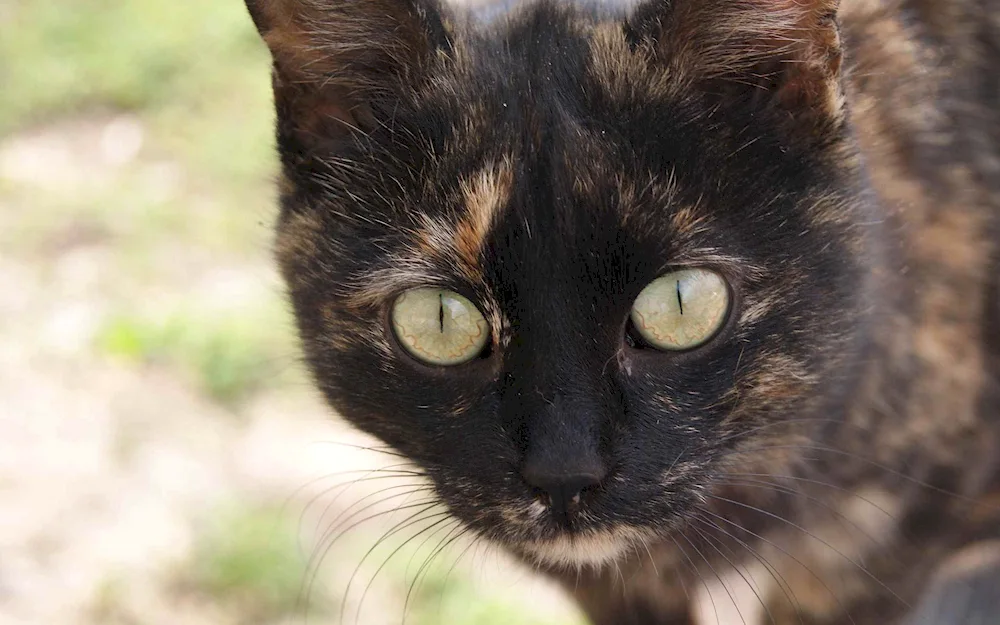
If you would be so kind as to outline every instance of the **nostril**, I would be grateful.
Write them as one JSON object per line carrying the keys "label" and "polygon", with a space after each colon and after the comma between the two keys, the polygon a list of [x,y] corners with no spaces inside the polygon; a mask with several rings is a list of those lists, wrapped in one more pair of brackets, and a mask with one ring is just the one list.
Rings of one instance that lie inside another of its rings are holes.
{"label": "nostril", "polygon": [[548,492],[539,489],[535,497],[535,498],[538,503],[547,508],[552,505],[552,499]]}
{"label": "nostril", "polygon": [[563,490],[567,493],[571,493],[570,497],[578,497],[580,492],[588,488],[599,485],[604,476],[591,473],[583,473],[565,477],[562,486]]}
{"label": "nostril", "polygon": [[528,462],[522,467],[521,474],[528,484],[546,491],[571,489],[577,491],[583,490],[589,487],[597,485],[604,479],[605,473],[601,470],[572,471],[546,470]]}
{"label": "nostril", "polygon": [[605,475],[590,472],[582,473],[553,473],[537,471],[532,471],[529,467],[525,467],[522,474],[526,482],[539,490],[539,501],[544,505],[560,511],[571,511],[581,503],[581,493],[585,490],[600,484]]}

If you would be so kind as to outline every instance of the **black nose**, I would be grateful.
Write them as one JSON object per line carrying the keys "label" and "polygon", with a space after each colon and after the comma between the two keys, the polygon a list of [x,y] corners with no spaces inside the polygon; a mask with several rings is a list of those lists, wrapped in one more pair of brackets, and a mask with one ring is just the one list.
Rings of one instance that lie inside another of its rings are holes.
{"label": "black nose", "polygon": [[535,463],[529,462],[522,467],[522,475],[526,482],[540,491],[542,501],[549,506],[557,521],[567,524],[579,508],[582,491],[600,484],[606,475],[606,471],[600,466],[587,467],[581,470],[568,472],[564,471],[555,472],[547,470]]}

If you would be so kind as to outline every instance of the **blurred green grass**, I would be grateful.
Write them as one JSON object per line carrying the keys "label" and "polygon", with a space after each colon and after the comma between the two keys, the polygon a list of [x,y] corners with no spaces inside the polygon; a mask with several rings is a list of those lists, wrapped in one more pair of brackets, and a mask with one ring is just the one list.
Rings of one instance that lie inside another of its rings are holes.
{"label": "blurred green grass", "polygon": [[[76,0],[70,5],[33,0],[15,0],[0,13],[0,79],[5,95],[0,100],[0,136],[63,118],[74,118],[104,112],[131,112],[139,118],[150,136],[148,151],[157,156],[180,159],[188,168],[187,186],[208,195],[224,193],[227,199],[215,212],[215,219],[233,227],[237,215],[256,225],[259,214],[248,217],[241,204],[263,205],[271,198],[270,179],[274,168],[268,55],[239,1],[180,3],[164,0]],[[130,204],[140,190],[133,188],[115,198],[91,198],[91,208],[114,213],[113,207]],[[87,211],[78,201],[73,209]]]}
{"label": "blurred green grass", "polygon": [[0,105],[4,127],[25,118],[50,116],[97,104],[128,110],[150,109],[195,95],[191,89],[221,75],[204,62],[210,59],[243,58],[257,47],[240,22],[240,16],[224,3],[167,3],[155,0],[131,0],[127,4],[110,0],[77,0],[71,10],[57,3],[15,2],[2,44],[2,76],[6,85],[15,87],[18,98],[5,98]]}
{"label": "blurred green grass", "polygon": [[295,525],[278,510],[262,507],[239,506],[217,512],[199,536],[186,571],[181,571],[179,583],[233,605],[249,619],[255,622],[264,622],[302,609],[308,599],[309,613],[316,615],[329,609],[321,601],[321,595],[303,592],[303,561],[300,557]]}
{"label": "blurred green grass", "polygon": [[180,369],[210,397],[228,407],[235,408],[255,393],[265,389],[279,387],[298,372],[294,365],[296,359],[290,355],[294,339],[290,332],[280,330],[291,326],[282,309],[274,302],[267,306],[255,307],[253,311],[176,309],[169,317],[157,319],[136,315],[115,317],[108,320],[98,336],[98,347],[106,353],[140,364],[163,364]]}
{"label": "blurred green grass", "polygon": [[[111,307],[96,337],[95,349],[139,363],[172,367],[218,402],[233,408],[255,391],[287,382],[295,361],[291,319],[277,300],[281,290],[260,288],[263,301],[221,312],[204,309],[187,290],[196,286],[205,267],[246,267],[264,282],[268,277],[275,163],[272,142],[272,117],[268,55],[240,1],[178,3],[167,0],[78,0],[70,6],[36,0],[15,0],[0,11],[0,78],[6,97],[0,98],[0,137],[55,129],[55,135],[79,135],[75,165],[87,174],[88,161],[101,161],[101,129],[86,132],[91,119],[99,126],[125,116],[141,129],[141,153],[113,169],[113,179],[60,181],[58,167],[53,165],[53,184],[2,180],[0,196],[22,214],[0,232],[3,248],[44,262],[61,240],[80,238],[80,231],[103,241],[113,271],[102,278],[101,290]],[[153,308],[133,296],[154,286],[167,296]]]}
{"label": "blurred green grass", "polygon": [[103,109],[137,112],[152,125],[164,146],[181,153],[202,173],[224,176],[224,183],[257,178],[271,165],[266,138],[270,136],[269,81],[266,52],[249,22],[242,4],[236,1],[179,3],[165,0],[75,0],[71,6],[52,2],[15,0],[0,20],[0,81],[7,96],[0,99],[0,135],[56,117]]}
{"label": "blurred green grass", "polygon": [[[169,0],[76,0],[67,4],[42,0],[9,0],[0,6],[0,141],[49,133],[70,143],[78,178],[65,179],[58,163],[43,162],[42,175],[0,178],[0,250],[37,269],[43,281],[59,273],[57,257],[80,240],[98,242],[102,261],[93,289],[101,299],[102,317],[92,341],[93,358],[110,356],[130,367],[158,366],[192,385],[201,395],[234,412],[258,392],[289,386],[303,388],[301,373],[293,371],[296,351],[291,321],[276,284],[268,284],[224,307],[207,295],[201,279],[216,268],[244,270],[266,284],[269,274],[275,159],[268,55],[240,1],[180,2]],[[303,573],[291,528],[276,523],[266,507],[218,511],[220,523],[202,529],[183,574],[194,587],[245,614],[244,623],[291,612]],[[407,622],[422,625],[449,623],[474,625],[541,624],[531,608],[473,585],[444,558],[431,568],[414,597]],[[101,129],[122,117],[142,130],[139,152],[121,163],[91,171],[91,161],[101,161]],[[413,571],[397,563],[384,571],[397,591],[399,605],[385,608],[392,615],[400,611]],[[109,583],[98,602],[110,616],[122,600],[122,585]],[[368,547],[360,540],[361,551],[342,559],[351,570]],[[405,551],[396,561],[407,563]]]}

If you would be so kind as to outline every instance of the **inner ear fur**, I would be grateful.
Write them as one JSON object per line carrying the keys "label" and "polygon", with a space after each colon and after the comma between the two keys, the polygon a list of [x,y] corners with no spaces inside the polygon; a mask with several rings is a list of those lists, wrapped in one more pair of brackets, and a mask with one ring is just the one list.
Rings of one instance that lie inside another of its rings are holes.
{"label": "inner ear fur", "polygon": [[742,89],[758,102],[781,107],[802,121],[840,119],[844,107],[841,85],[842,51],[837,14],[839,0],[650,0],[636,9],[625,28],[633,43],[649,45],[674,75],[731,94]]}
{"label": "inner ear fur", "polygon": [[378,111],[386,108],[418,84],[438,49],[447,46],[448,42],[437,0],[245,0],[252,19],[271,52],[274,63],[274,90],[279,113],[294,121],[299,135],[307,140],[340,135],[353,129],[368,130],[377,123]]}

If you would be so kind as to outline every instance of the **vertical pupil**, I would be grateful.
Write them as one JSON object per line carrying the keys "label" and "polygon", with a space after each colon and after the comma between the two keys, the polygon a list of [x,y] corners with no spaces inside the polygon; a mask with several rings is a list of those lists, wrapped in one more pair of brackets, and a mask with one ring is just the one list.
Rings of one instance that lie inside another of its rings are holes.
{"label": "vertical pupil", "polygon": [[676,295],[680,313],[682,315],[684,314],[682,297],[681,292],[680,282],[679,279],[676,283]]}
{"label": "vertical pupil", "polygon": [[439,293],[439,318],[440,330],[442,334],[444,331],[444,318],[445,314],[443,300],[443,293]]}

